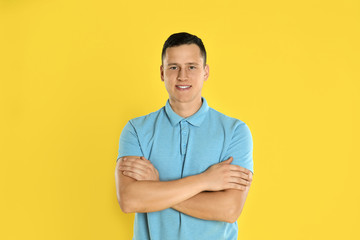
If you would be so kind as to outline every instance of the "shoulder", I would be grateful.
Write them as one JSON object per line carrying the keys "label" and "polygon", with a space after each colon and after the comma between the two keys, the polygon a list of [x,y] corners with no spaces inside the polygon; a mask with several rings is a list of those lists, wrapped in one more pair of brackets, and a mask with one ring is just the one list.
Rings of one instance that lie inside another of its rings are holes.
{"label": "shoulder", "polygon": [[245,122],[241,120],[224,114],[212,108],[209,108],[209,111],[210,117],[216,124],[220,124],[225,127],[232,130],[233,131],[246,130],[250,129],[249,128]]}
{"label": "shoulder", "polygon": [[156,121],[163,116],[164,116],[164,107],[163,107],[158,110],[150,113],[149,114],[134,118],[130,120],[129,119],[129,123],[135,128],[140,127],[145,127],[149,126],[149,127],[153,126]]}

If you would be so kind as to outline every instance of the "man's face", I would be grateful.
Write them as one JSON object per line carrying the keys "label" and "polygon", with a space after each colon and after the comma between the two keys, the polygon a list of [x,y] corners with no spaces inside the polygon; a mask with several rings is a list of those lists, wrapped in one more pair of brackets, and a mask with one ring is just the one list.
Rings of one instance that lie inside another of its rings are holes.
{"label": "man's face", "polygon": [[161,78],[164,83],[170,99],[172,103],[176,102],[183,103],[196,103],[197,101],[201,101],[201,91],[203,84],[203,82],[207,80],[209,73],[209,65],[203,66],[203,58],[201,54],[200,49],[196,44],[186,44],[178,46],[167,48],[163,63],[160,68],[161,72]]}

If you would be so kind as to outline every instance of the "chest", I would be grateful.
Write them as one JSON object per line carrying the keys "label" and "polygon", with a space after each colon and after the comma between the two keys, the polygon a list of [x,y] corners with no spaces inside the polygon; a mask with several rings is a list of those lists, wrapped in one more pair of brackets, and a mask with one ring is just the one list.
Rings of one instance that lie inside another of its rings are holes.
{"label": "chest", "polygon": [[205,171],[209,167],[214,164],[218,163],[223,160],[226,151],[228,139],[223,129],[219,128],[202,128],[189,125],[185,126],[180,126],[170,128],[160,128],[148,135],[145,142],[143,142],[142,147],[146,158],[150,160],[155,167],[159,172],[160,180],[165,181],[173,180],[192,175],[198,174]]}

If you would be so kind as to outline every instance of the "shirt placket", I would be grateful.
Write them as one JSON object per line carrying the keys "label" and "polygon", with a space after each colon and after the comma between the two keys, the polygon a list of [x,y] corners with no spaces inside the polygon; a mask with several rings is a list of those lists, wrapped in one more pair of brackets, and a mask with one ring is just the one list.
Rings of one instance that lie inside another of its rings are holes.
{"label": "shirt placket", "polygon": [[184,159],[184,155],[185,157],[188,141],[189,127],[187,122],[188,121],[184,120],[180,122],[180,134],[181,144],[180,149],[182,157],[183,161]]}
{"label": "shirt placket", "polygon": [[185,120],[184,120],[180,122],[180,149],[182,162],[181,177],[183,177],[184,171],[185,162],[187,146],[188,145],[189,125],[187,121]]}

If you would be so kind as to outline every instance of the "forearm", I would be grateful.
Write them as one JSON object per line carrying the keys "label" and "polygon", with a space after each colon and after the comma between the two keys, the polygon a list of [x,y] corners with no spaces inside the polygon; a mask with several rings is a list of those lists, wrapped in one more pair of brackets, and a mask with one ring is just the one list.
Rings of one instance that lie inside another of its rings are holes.
{"label": "forearm", "polygon": [[172,208],[185,214],[198,218],[206,220],[212,220],[228,222],[234,222],[234,205],[227,191],[223,189],[222,191],[208,192],[202,192],[192,197],[173,206]]}
{"label": "forearm", "polygon": [[[211,166],[203,173],[172,181],[166,182],[158,181],[158,175],[149,170],[155,169],[152,164],[140,158],[131,156],[118,163],[116,172],[117,190],[117,194],[121,209],[125,212],[148,212],[159,211],[171,207],[179,211],[191,216],[207,220],[215,220],[229,222],[234,222],[240,214],[248,191],[248,176],[245,170],[236,165],[231,165],[232,158],[217,164]],[[212,192],[202,192],[207,190]]]}
{"label": "forearm", "polygon": [[204,188],[202,179],[200,175],[196,175],[172,181],[135,181],[130,183],[121,190],[121,204],[123,207],[125,212],[148,212],[159,211],[168,208],[188,199],[205,190]]}

